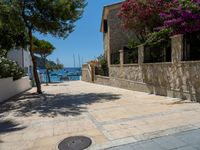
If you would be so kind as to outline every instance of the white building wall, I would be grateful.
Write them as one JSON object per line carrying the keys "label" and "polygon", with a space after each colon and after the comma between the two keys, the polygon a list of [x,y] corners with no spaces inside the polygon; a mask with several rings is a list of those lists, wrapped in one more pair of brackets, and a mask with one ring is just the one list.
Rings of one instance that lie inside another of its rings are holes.
{"label": "white building wall", "polygon": [[12,50],[8,52],[8,57],[7,55],[8,59],[9,59],[17,62],[19,66],[23,68],[24,67],[23,62],[23,50],[21,49],[17,50]]}
{"label": "white building wall", "polygon": [[29,89],[32,87],[31,84],[31,80],[30,82],[29,77],[24,77],[18,80],[15,81],[14,82],[12,77],[8,78],[6,78],[0,79],[0,102],[2,102],[12,97]]}
{"label": "white building wall", "polygon": [[26,74],[32,78],[32,72],[33,68],[32,70],[33,66],[32,61],[30,54],[31,53],[27,50],[21,49],[15,50],[17,49],[13,50],[9,51],[9,52],[7,57],[11,60],[16,61],[21,68],[24,68]]}

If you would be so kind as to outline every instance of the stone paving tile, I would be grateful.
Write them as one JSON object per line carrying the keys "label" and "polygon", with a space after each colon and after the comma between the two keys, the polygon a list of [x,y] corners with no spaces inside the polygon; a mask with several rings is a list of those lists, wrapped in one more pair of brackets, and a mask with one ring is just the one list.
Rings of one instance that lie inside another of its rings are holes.
{"label": "stone paving tile", "polygon": [[[160,145],[152,141],[145,141],[147,142],[142,142],[139,144],[141,148],[141,149],[146,150],[161,150],[162,148]],[[136,143],[135,145],[137,145]],[[134,148],[134,145],[133,146]]]}
{"label": "stone paving tile", "polygon": [[186,146],[184,147],[183,147],[175,149],[176,150],[199,150],[191,146]]}
{"label": "stone paving tile", "polygon": [[132,144],[124,145],[116,147],[114,147],[107,150],[165,150],[157,144],[151,141],[149,141],[147,142],[138,143]]}
{"label": "stone paving tile", "polygon": [[161,137],[153,140],[154,142],[158,144],[165,149],[168,149],[169,150],[185,146],[187,145],[186,143],[178,139],[173,136],[164,136],[166,137]]}
{"label": "stone paving tile", "polygon": [[[116,150],[120,149],[125,150],[125,149],[130,150],[200,150],[200,140],[197,141],[197,137],[200,138],[200,129],[195,129],[197,130],[193,130],[185,132],[178,133],[170,135],[157,138],[144,141],[140,142],[136,142],[128,144],[110,148],[107,150]],[[195,143],[194,141],[195,138]]]}
{"label": "stone paving tile", "polygon": [[200,133],[199,132],[200,130],[197,130],[197,132],[193,131],[194,132],[186,132],[180,135],[175,136],[175,138],[177,138],[183,141],[188,144],[195,145],[199,145],[199,149],[200,147]]}
{"label": "stone paving tile", "polygon": [[[130,145],[123,145],[125,146],[114,147],[107,150],[134,150],[136,148],[132,148],[134,147]],[[138,148],[138,150],[139,150],[139,149]]]}
{"label": "stone paving tile", "polygon": [[[54,149],[59,141],[69,136],[84,135],[90,137],[93,141],[92,150],[98,149],[97,150],[115,146],[134,142],[138,140],[145,140],[179,132],[199,128],[200,126],[200,104],[187,101],[180,101],[180,99],[176,99],[160,96],[151,95],[146,93],[131,91],[123,89],[99,85],[79,81],[75,82],[67,82],[59,84],[52,84],[42,87],[46,95],[46,99],[43,94],[39,96],[31,94],[36,90],[34,88],[23,95],[17,101],[15,100],[5,103],[2,107],[5,111],[0,113],[1,118],[0,125],[2,120],[8,120],[19,125],[11,127],[15,129],[15,131],[2,133],[0,129],[0,150],[4,150],[43,149]],[[145,149],[148,147],[152,149],[156,149],[160,142],[149,141],[145,144],[133,144],[131,148],[134,149]],[[184,143],[193,144],[195,149],[199,147],[199,140],[198,135],[194,137],[192,142],[187,142],[189,137],[180,138],[182,133],[177,135],[177,139]],[[128,149],[129,145],[123,149]],[[160,143],[161,143],[165,140],[161,140]],[[192,135],[196,133],[191,133]]]}
{"label": "stone paving tile", "polygon": [[193,144],[192,147],[197,148],[195,149],[200,150],[200,144],[199,143],[197,144]]}

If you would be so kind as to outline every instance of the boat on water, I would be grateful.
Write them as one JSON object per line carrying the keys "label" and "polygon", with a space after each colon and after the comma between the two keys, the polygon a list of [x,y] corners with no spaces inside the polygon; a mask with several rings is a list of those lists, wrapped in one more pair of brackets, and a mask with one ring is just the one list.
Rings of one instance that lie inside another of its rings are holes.
{"label": "boat on water", "polygon": [[70,79],[68,76],[64,75],[62,76],[60,76],[60,80],[65,81],[69,81]]}
{"label": "boat on water", "polygon": [[[50,72],[50,77],[52,82],[57,82],[68,81],[72,80],[72,81],[76,80],[80,80],[81,73],[81,69],[79,68],[65,68],[65,69],[50,71],[49,74]],[[46,82],[46,78],[45,71],[47,70],[42,69],[40,73],[40,74],[44,75],[41,77],[41,81],[43,82]]]}
{"label": "boat on water", "polygon": [[53,76],[57,76],[59,75],[55,73],[53,73],[49,75]]}

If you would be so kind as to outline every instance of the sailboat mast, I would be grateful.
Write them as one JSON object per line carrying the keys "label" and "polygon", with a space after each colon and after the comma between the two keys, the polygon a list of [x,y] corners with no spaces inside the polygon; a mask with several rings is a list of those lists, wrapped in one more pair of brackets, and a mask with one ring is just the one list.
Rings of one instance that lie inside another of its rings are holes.
{"label": "sailboat mast", "polygon": [[80,55],[78,54],[79,63],[79,67],[81,67],[80,60]]}
{"label": "sailboat mast", "polygon": [[73,54],[74,67],[75,69],[76,65],[75,60],[75,55]]}

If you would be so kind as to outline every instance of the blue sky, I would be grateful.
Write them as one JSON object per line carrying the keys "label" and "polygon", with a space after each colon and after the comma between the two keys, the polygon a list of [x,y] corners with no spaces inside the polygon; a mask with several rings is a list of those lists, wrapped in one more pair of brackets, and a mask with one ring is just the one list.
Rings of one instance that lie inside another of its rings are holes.
{"label": "blue sky", "polygon": [[49,35],[45,36],[38,34],[35,35],[40,39],[44,39],[50,41],[54,46],[56,48],[54,52],[49,58],[50,60],[54,60],[55,61],[58,57],[62,64],[63,63],[65,67],[72,67],[74,66],[73,59],[73,54],[75,55],[76,61],[76,68],[79,64],[78,57],[79,54],[82,62],[82,58],[84,63],[95,58],[101,54],[103,53],[103,36],[101,32],[100,31],[100,26],[102,14],[103,6],[117,2],[122,1],[120,0],[87,0],[88,4],[85,9],[83,16],[80,20],[76,22],[76,27],[74,32],[70,34],[68,38],[64,40],[62,39],[55,38],[50,36]]}

